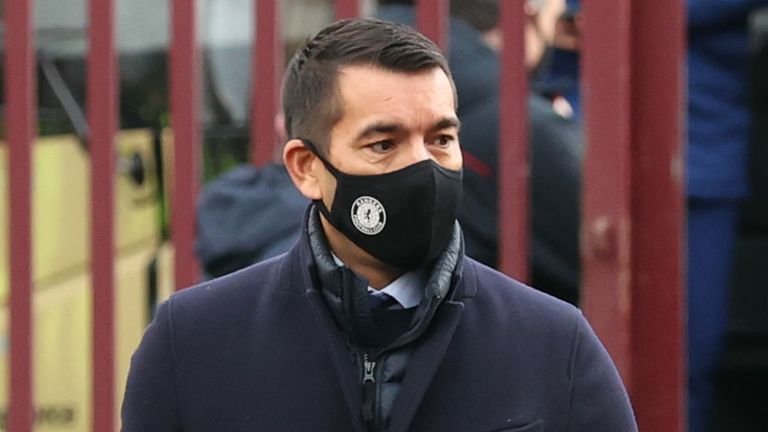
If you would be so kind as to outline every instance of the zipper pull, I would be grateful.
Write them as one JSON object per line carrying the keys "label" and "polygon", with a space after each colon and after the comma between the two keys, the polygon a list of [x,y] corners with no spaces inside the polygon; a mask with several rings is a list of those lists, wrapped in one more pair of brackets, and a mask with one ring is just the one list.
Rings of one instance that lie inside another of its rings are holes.
{"label": "zipper pull", "polygon": [[363,392],[362,415],[365,422],[370,425],[373,424],[375,411],[375,372],[376,362],[371,360],[368,353],[363,353],[363,377],[362,381],[363,387]]}
{"label": "zipper pull", "polygon": [[362,382],[365,383],[370,382],[375,384],[375,378],[374,371],[375,373],[376,362],[370,360],[368,353],[364,353],[363,358],[364,374]]}

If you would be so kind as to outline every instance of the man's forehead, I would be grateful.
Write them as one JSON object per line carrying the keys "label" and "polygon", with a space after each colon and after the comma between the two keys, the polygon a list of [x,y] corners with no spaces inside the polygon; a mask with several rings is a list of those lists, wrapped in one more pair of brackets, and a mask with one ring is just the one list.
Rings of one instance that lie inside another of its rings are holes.
{"label": "man's forehead", "polygon": [[406,89],[415,96],[428,97],[438,103],[446,101],[455,109],[456,105],[455,87],[449,75],[438,66],[416,71],[400,71],[387,69],[367,64],[344,65],[338,69],[336,85],[336,96],[343,107],[351,102],[366,105],[370,103],[385,102],[403,93],[396,90]]}

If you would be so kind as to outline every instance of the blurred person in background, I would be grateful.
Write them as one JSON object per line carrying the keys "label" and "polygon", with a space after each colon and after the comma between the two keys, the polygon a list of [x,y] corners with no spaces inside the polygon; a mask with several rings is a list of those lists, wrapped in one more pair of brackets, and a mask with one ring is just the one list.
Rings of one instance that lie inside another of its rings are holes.
{"label": "blurred person in background", "polygon": [[301,229],[301,219],[309,201],[300,194],[291,181],[280,154],[286,136],[281,114],[275,120],[275,128],[279,141],[275,143],[275,159],[261,168],[250,164],[243,164],[206,183],[199,196],[197,206],[197,234],[195,250],[206,278],[219,277],[257,262],[280,254],[288,250],[298,239]]}
{"label": "blurred person in background", "polygon": [[[580,72],[581,28],[582,24],[581,9],[578,0],[567,0],[566,5],[566,10],[557,21],[554,39],[548,53],[532,79],[531,86],[533,91],[553,101],[556,111],[561,106],[565,114],[569,113],[576,120],[581,120],[580,91]],[[562,101],[567,101],[566,105],[562,105]]]}
{"label": "blurred person in background", "polygon": [[[729,297],[734,247],[737,235],[740,207],[750,192],[749,162],[752,122],[750,98],[748,18],[753,11],[768,6],[767,0],[731,0],[727,1],[687,0],[687,49],[688,115],[687,165],[688,281],[688,362],[689,430],[693,432],[707,431],[711,428],[716,375],[724,356],[730,311]],[[563,94],[571,103],[577,116],[581,112],[578,94],[578,43],[570,43],[568,35],[577,36],[581,33],[578,1],[569,0],[569,13],[572,22],[563,22],[563,37],[555,43],[560,48],[555,54],[552,67],[540,77],[536,88],[548,94]]]}
{"label": "blurred person in background", "polygon": [[709,431],[713,408],[715,376],[724,353],[729,317],[730,280],[740,205],[750,192],[748,161],[752,127],[750,100],[748,16],[757,8],[768,5],[768,0],[731,0],[727,1],[687,0],[688,22],[688,136],[687,159],[688,233],[688,336],[689,380],[689,431],[695,432]]}
{"label": "blurred person in background", "polygon": [[[499,106],[499,54],[502,42],[498,0],[452,0],[451,8],[449,59],[460,100],[458,111],[462,124],[461,136],[465,170],[464,199],[459,215],[464,231],[468,255],[494,268],[498,263],[498,186]],[[578,302],[580,271],[579,244],[581,167],[583,139],[579,125],[567,116],[568,111],[556,110],[553,101],[532,93],[528,102],[531,158],[532,224],[532,284],[537,288],[574,304]],[[564,0],[525,1],[526,23],[525,33],[526,51],[525,63],[530,75],[538,69],[553,40],[557,23],[565,8]],[[383,19],[410,24],[415,23],[415,11],[410,0],[382,0],[377,15]]]}

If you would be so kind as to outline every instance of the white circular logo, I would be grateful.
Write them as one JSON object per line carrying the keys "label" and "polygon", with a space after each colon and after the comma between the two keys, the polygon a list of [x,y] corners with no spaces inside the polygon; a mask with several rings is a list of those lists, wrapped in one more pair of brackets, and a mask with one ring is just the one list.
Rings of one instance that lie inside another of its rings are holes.
{"label": "white circular logo", "polygon": [[386,213],[382,204],[375,198],[368,196],[361,196],[354,201],[351,208],[351,218],[354,225],[361,233],[368,235],[375,235],[382,231],[386,223]]}

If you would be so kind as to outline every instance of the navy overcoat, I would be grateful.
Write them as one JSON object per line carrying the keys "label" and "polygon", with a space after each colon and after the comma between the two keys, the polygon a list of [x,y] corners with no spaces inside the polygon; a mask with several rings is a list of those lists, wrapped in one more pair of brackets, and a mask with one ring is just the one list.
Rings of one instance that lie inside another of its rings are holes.
{"label": "navy overcoat", "polygon": [[[365,432],[361,412],[361,385],[355,360],[318,289],[312,254],[306,233],[289,253],[178,293],[160,306],[132,360],[122,411],[123,428],[126,432],[205,431]],[[619,432],[636,430],[633,413],[615,366],[578,309],[523,285],[471,259],[464,257],[453,297],[441,304],[428,329],[417,342],[391,415],[389,432],[498,432],[502,431]]]}

